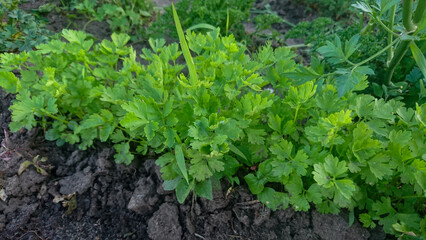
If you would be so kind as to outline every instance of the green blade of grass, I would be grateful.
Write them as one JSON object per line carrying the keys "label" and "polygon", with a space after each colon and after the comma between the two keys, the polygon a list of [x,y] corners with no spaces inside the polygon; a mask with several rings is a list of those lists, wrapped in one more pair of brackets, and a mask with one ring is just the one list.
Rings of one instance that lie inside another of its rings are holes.
{"label": "green blade of grass", "polygon": [[197,29],[201,29],[216,30],[216,27],[213,26],[209,24],[203,23],[199,23],[201,24],[197,24],[188,28],[188,30],[192,30],[190,31]]}
{"label": "green blade of grass", "polygon": [[189,50],[179,19],[173,3],[172,4],[173,15],[177,30],[181,48],[189,71],[191,84],[194,85],[198,82],[198,78],[194,62]]}

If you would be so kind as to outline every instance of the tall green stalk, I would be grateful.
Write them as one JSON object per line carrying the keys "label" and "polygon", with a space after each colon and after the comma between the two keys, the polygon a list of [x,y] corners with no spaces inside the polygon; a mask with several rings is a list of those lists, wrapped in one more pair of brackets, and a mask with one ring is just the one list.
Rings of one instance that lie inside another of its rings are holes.
{"label": "tall green stalk", "polygon": [[[396,11],[396,5],[394,5],[391,10],[390,21],[389,25],[389,29],[393,32],[393,28],[395,15]],[[388,51],[387,62],[387,67],[389,67],[389,65],[394,55],[394,50],[393,46],[391,47],[390,47]],[[388,45],[392,43],[393,39],[393,35],[392,33],[388,33],[388,37],[387,42],[388,40]]]}
{"label": "tall green stalk", "polygon": [[414,13],[413,19],[413,23],[416,24],[420,23],[420,22],[424,16],[425,11],[426,7],[426,0],[419,0],[417,7]]}
{"label": "tall green stalk", "polygon": [[[426,6],[426,0],[420,0],[413,15],[412,7],[413,5],[413,0],[403,0],[403,24],[405,29],[407,33],[411,33],[415,31],[417,27],[416,25],[420,22],[423,16]],[[408,49],[409,45],[412,40],[403,40],[396,49],[393,57],[389,64],[389,66],[384,80],[385,84],[390,85],[394,71],[404,56]]]}
{"label": "tall green stalk", "polygon": [[407,32],[411,32],[415,30],[416,29],[416,25],[414,25],[412,18],[412,13],[413,0],[403,0],[403,25],[405,29]]}

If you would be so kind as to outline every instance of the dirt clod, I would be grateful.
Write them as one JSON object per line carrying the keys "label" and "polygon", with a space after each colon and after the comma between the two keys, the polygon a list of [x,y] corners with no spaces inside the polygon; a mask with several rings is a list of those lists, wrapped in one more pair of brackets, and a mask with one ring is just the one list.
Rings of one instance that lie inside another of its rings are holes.
{"label": "dirt clod", "polygon": [[148,234],[151,239],[156,240],[161,240],[165,239],[172,240],[180,240],[182,235],[182,228],[179,222],[178,216],[179,214],[177,206],[167,203],[165,203],[160,206],[159,210],[154,213],[153,217],[149,219],[148,224]]}
{"label": "dirt clod", "polygon": [[340,215],[322,214],[315,211],[312,214],[313,228],[315,233],[319,235],[322,239],[327,240],[341,239],[352,240],[356,240],[367,239],[370,237],[370,233],[364,228],[362,228],[356,221],[350,228],[346,222]]}
{"label": "dirt clod", "polygon": [[91,173],[78,172],[73,175],[64,178],[59,181],[60,189],[60,193],[64,195],[68,195],[70,194],[77,193],[82,194],[88,190],[92,184],[93,178],[93,177],[92,173]]}
{"label": "dirt clod", "polygon": [[156,194],[155,195],[156,189],[156,187],[153,181],[150,177],[146,178],[141,178],[138,182],[138,186],[133,193],[127,208],[140,214],[148,213],[152,211],[154,206],[158,201],[159,200]]}

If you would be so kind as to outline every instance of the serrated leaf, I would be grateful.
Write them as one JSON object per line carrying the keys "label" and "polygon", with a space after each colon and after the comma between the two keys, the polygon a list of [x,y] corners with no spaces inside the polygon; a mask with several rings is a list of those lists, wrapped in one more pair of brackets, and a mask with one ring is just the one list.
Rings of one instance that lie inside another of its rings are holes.
{"label": "serrated leaf", "polygon": [[162,167],[163,167],[168,164],[175,160],[175,158],[173,154],[169,152],[167,153],[166,153],[161,156],[157,159],[155,163],[159,166]]}
{"label": "serrated leaf", "polygon": [[53,53],[57,54],[61,54],[66,44],[65,42],[58,40],[53,40],[45,44],[41,44],[37,46],[38,51],[43,54]]}
{"label": "serrated leaf", "polygon": [[424,190],[422,191],[426,191],[426,169],[421,169],[415,173],[415,178],[420,187]]}
{"label": "serrated leaf", "polygon": [[288,94],[285,98],[285,102],[289,104],[292,108],[296,108],[302,104],[306,103],[307,101],[315,95],[316,91],[316,85],[314,85],[313,81],[310,81],[296,87],[290,86],[290,88],[288,92]]}
{"label": "serrated leaf", "polygon": [[211,158],[207,160],[208,165],[210,169],[214,172],[220,172],[224,171],[224,162],[217,158]]}
{"label": "serrated leaf", "polygon": [[269,150],[270,150],[272,154],[273,154],[281,159],[285,159],[289,157],[290,157],[293,148],[293,144],[292,143],[284,139],[277,143],[271,146]]}
{"label": "serrated leaf", "polygon": [[306,193],[306,196],[307,200],[316,204],[318,204],[323,201],[322,200],[323,195],[321,194],[321,190],[318,184],[312,184],[309,188]]}
{"label": "serrated leaf", "polygon": [[216,134],[221,135],[225,135],[229,137],[229,138],[233,140],[237,140],[242,134],[243,132],[239,125],[237,121],[233,119],[228,119],[228,121],[223,124],[220,125],[216,130]]}
{"label": "serrated leaf", "polygon": [[325,159],[324,163],[315,164],[314,167],[314,171],[313,173],[315,181],[321,186],[328,188],[332,187],[335,183],[336,180],[332,180],[340,177],[344,177],[347,175],[346,173],[348,169],[345,162],[343,161],[338,161],[340,160],[336,157],[331,156],[333,155],[328,155]]}
{"label": "serrated leaf", "polygon": [[146,136],[149,142],[150,141],[155,137],[156,132],[159,128],[158,123],[156,122],[150,121],[149,123],[145,125],[144,130]]}
{"label": "serrated leaf", "polygon": [[333,113],[338,111],[342,109],[345,103],[344,99],[339,98],[337,94],[333,91],[329,90],[327,91],[322,91],[321,94],[317,94],[315,98],[317,106],[328,113]]}
{"label": "serrated leaf", "polygon": [[248,141],[253,144],[257,144],[259,145],[263,144],[265,139],[266,133],[264,129],[254,129],[250,128],[245,130],[246,133],[248,138]]}
{"label": "serrated leaf", "polygon": [[0,71],[0,87],[1,87],[6,91],[10,93],[16,93],[20,90],[21,86],[21,84],[18,78],[11,72]]}
{"label": "serrated leaf", "polygon": [[350,40],[345,43],[345,56],[347,59],[359,48],[358,41],[361,35],[357,34],[353,36],[352,36]]}
{"label": "serrated leaf", "polygon": [[200,160],[196,161],[192,161],[189,170],[189,174],[198,181],[203,181],[213,176],[213,173],[203,158],[200,162]]}
{"label": "serrated leaf", "polygon": [[416,109],[415,114],[416,118],[419,122],[420,123],[424,126],[426,126],[426,104],[418,105],[420,104],[416,103]]}
{"label": "serrated leaf", "polygon": [[373,131],[369,128],[367,124],[363,123],[359,123],[353,131],[353,137],[351,145],[352,152],[357,159],[361,162],[363,162],[368,159],[375,155],[378,151],[382,149],[382,146],[379,141],[372,138]]}
{"label": "serrated leaf", "polygon": [[378,215],[388,214],[392,214],[396,213],[396,210],[392,207],[391,200],[389,197],[383,197],[382,196],[381,201],[376,201],[374,204],[373,202],[372,209],[377,212],[375,213]]}
{"label": "serrated leaf", "polygon": [[381,180],[384,176],[389,175],[390,177],[393,173],[393,170],[389,164],[390,157],[386,155],[382,154],[379,154],[374,157],[368,161],[368,163],[370,170],[377,178]]}
{"label": "serrated leaf", "polygon": [[378,100],[376,98],[374,105],[374,107],[373,116],[381,119],[390,120],[394,120],[395,118],[394,114],[394,110],[390,102],[386,102],[382,99]]}
{"label": "serrated leaf", "polygon": [[373,110],[374,104],[373,106],[374,97],[370,95],[358,95],[356,99],[356,106],[355,110],[358,116],[361,117],[371,117],[373,114]]}
{"label": "serrated leaf", "polygon": [[369,214],[363,213],[364,214],[360,214],[359,217],[360,222],[363,223],[363,227],[366,227],[375,228],[376,225]]}
{"label": "serrated leaf", "polygon": [[101,127],[99,131],[99,137],[102,142],[106,142],[113,133],[115,129],[115,126],[110,124],[106,124],[102,126]]}
{"label": "serrated leaf", "polygon": [[298,66],[296,70],[297,71],[285,73],[283,75],[295,81],[295,85],[300,85],[318,78],[322,76],[320,75],[313,70],[309,68],[302,66]]}
{"label": "serrated leaf", "polygon": [[91,129],[100,126],[104,124],[104,120],[103,119],[100,115],[96,114],[92,114],[86,119],[82,121],[79,127],[80,130],[87,129]]}
{"label": "serrated leaf", "polygon": [[355,185],[352,180],[348,179],[340,179],[335,181],[336,191],[336,193],[340,193],[342,195],[347,199],[351,199],[352,196],[354,191],[355,191]]}
{"label": "serrated leaf", "polygon": [[164,136],[166,139],[166,146],[170,148],[173,147],[174,143],[175,143],[175,139],[176,133],[173,129],[169,128],[166,128],[166,131],[164,132]]}
{"label": "serrated leaf", "polygon": [[323,164],[315,164],[314,167],[314,173],[313,171],[314,180],[321,186],[323,186],[327,188],[331,187],[330,182],[330,178]]}
{"label": "serrated leaf", "polygon": [[63,30],[62,31],[62,36],[71,43],[75,43],[82,44],[86,38],[87,37],[86,33],[82,32],[83,31],[79,31],[73,30],[65,29]]}
{"label": "serrated leaf", "polygon": [[111,36],[111,38],[113,42],[117,48],[121,48],[125,46],[128,41],[130,40],[130,36],[129,36],[126,34],[122,33],[118,33],[114,32]]}
{"label": "serrated leaf", "polygon": [[275,131],[279,133],[281,133],[281,118],[277,115],[274,116],[272,113],[269,113],[268,116],[268,126]]}
{"label": "serrated leaf", "polygon": [[345,55],[343,51],[341,42],[340,38],[336,35],[334,41],[335,42],[328,41],[326,42],[326,46],[319,47],[317,51],[325,57],[326,57],[328,61],[332,64],[337,64],[342,63],[346,61]]}
{"label": "serrated leaf", "polygon": [[133,131],[140,127],[144,126],[149,122],[145,119],[142,119],[136,116],[135,113],[131,112],[129,112],[120,122],[121,125],[131,131]]}
{"label": "serrated leaf", "polygon": [[124,135],[122,131],[123,130],[116,129],[113,134],[112,133],[110,140],[111,138],[112,142],[116,143],[124,141],[127,139]]}
{"label": "serrated leaf", "polygon": [[118,144],[113,145],[117,153],[114,156],[115,162],[118,163],[123,163],[127,165],[129,165],[132,161],[134,157],[134,155],[130,153],[130,146],[128,142],[124,143]]}
{"label": "serrated leaf", "polygon": [[372,14],[373,12],[372,8],[366,3],[364,2],[357,2],[354,4],[352,4],[352,7],[354,7],[361,10],[361,11],[365,12],[369,14]]}
{"label": "serrated leaf", "polygon": [[336,157],[331,156],[333,155],[328,155],[325,160],[324,167],[325,169],[331,176],[336,177],[345,176],[345,172],[348,170],[344,161],[338,161],[340,160]]}
{"label": "serrated leaf", "polygon": [[273,189],[268,187],[265,187],[264,189],[258,196],[259,201],[264,204],[269,208],[270,208],[274,211],[277,209],[286,209],[288,206],[289,200],[289,196],[287,193],[277,192]]}
{"label": "serrated leaf", "polygon": [[310,207],[309,203],[305,196],[301,195],[294,195],[290,197],[290,203],[296,211],[308,211]]}
{"label": "serrated leaf", "polygon": [[412,135],[411,131],[403,131],[399,130],[399,131],[392,130],[389,134],[389,138],[391,142],[399,144],[403,147],[408,145],[409,143],[412,139]]}
{"label": "serrated leaf", "polygon": [[296,174],[292,174],[289,179],[288,183],[286,184],[285,185],[286,190],[292,195],[296,195],[300,194],[303,190],[303,184],[302,180],[300,176]]}
{"label": "serrated leaf", "polygon": [[374,74],[374,70],[373,72],[369,67],[363,66],[361,66],[354,69],[348,69],[338,68],[335,73],[339,75],[336,79],[339,97],[341,97],[347,93],[353,90],[355,90],[356,86],[363,81],[366,77],[366,75],[370,75]]}

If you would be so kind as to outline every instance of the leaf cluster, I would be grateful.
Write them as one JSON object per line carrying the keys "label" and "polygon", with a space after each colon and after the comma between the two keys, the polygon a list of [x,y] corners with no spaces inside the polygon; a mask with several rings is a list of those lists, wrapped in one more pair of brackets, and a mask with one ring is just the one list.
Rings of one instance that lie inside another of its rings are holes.
{"label": "leaf cluster", "polygon": [[[30,129],[38,125],[44,128],[46,139],[56,141],[58,145],[66,143],[77,144],[85,150],[98,140],[112,142],[116,151],[115,158],[117,163],[131,164],[136,154],[144,155],[151,151],[162,156],[155,162],[160,166],[165,190],[175,190],[179,202],[183,202],[191,192],[211,200],[213,188],[223,178],[239,185],[238,171],[245,175],[244,180],[261,202],[273,209],[284,209],[290,206],[298,210],[307,211],[313,204],[320,212],[337,213],[343,208],[360,211],[360,220],[367,228],[379,223],[388,233],[409,232],[420,235],[420,226],[424,223],[426,179],[426,104],[417,104],[415,108],[408,108],[398,100],[387,101],[362,94],[356,94],[352,90],[365,88],[368,69],[359,67],[357,71],[340,73],[350,79],[354,73],[361,75],[363,81],[353,82],[354,86],[343,93],[335,85],[336,78],[324,75],[324,65],[315,59],[309,68],[297,65],[292,58],[296,55],[284,47],[274,49],[267,44],[250,57],[245,46],[237,42],[233,36],[220,37],[220,29],[204,34],[197,34],[188,30],[182,49],[187,65],[178,64],[182,53],[176,43],[166,45],[164,40],[149,40],[151,49],[143,49],[140,57],[147,63],[143,65],[136,60],[136,52],[125,44],[131,39],[128,35],[114,33],[110,39],[95,44],[92,37],[82,32],[63,29],[62,36],[66,41],[54,40],[38,46],[36,51],[0,55],[0,87],[18,96],[11,107],[12,117],[11,130]],[[355,52],[356,40],[349,40],[336,55],[330,54],[335,62]],[[190,73],[189,78],[184,74],[186,66]],[[20,77],[14,75],[15,70],[20,71]]]}
{"label": "leaf cluster", "polygon": [[[379,97],[403,99],[410,106],[414,106],[416,102],[422,103],[425,99],[424,77],[422,73],[424,57],[420,56],[425,47],[424,40],[424,23],[419,23],[416,31],[408,34],[402,27],[402,12],[398,1],[377,1],[370,4],[363,2],[351,5],[357,9],[363,11],[370,17],[369,23],[363,27],[364,17],[360,15],[359,23],[353,21],[349,27],[343,21],[335,22],[326,18],[318,18],[311,23],[305,22],[300,23],[286,34],[286,38],[304,38],[306,43],[311,45],[310,55],[314,56],[318,53],[326,59],[325,71],[335,76],[340,96],[344,94],[358,83],[362,82],[362,74],[357,76],[356,71],[359,71],[359,67],[368,67],[368,81],[372,84],[364,90]],[[413,41],[412,46],[416,54],[401,54],[401,62],[394,68],[390,69],[389,65],[397,52],[397,48],[403,41]],[[393,74],[393,82],[386,84],[386,79],[391,70]],[[394,31],[401,33],[399,39],[394,35],[386,26]],[[395,11],[394,15],[390,14],[393,7]]]}
{"label": "leaf cluster", "polygon": [[150,0],[122,0],[118,1],[110,0],[73,0],[69,5],[63,4],[63,7],[67,12],[75,10],[80,14],[82,14],[89,19],[85,26],[94,21],[105,21],[109,24],[110,28],[113,32],[117,32],[129,34],[133,40],[138,40],[137,35],[144,31],[144,29],[150,21],[154,13],[154,3]]}
{"label": "leaf cluster", "polygon": [[44,24],[39,21],[32,15],[18,8],[20,1],[8,0],[0,0],[0,52],[28,51],[33,49],[36,45],[47,42],[50,33],[44,26]]}

